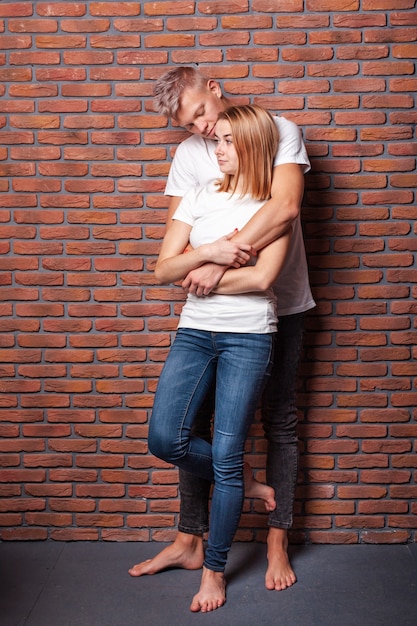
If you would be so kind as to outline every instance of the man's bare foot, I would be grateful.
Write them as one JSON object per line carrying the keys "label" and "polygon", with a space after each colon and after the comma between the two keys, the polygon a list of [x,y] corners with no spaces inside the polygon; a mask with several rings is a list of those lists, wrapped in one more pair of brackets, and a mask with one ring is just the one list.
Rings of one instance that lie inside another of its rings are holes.
{"label": "man's bare foot", "polygon": [[246,498],[257,498],[264,501],[265,507],[268,512],[273,511],[276,507],[275,494],[273,488],[256,480],[253,475],[252,470],[248,463],[244,463],[244,494]]}
{"label": "man's bare foot", "polygon": [[190,610],[194,612],[207,612],[212,611],[224,605],[226,601],[226,584],[224,574],[221,572],[215,572],[204,567],[203,566],[203,571],[200,588],[199,592],[194,597],[190,606]]}
{"label": "man's bare foot", "polygon": [[168,568],[179,568],[192,570],[201,568],[203,563],[204,558],[203,539],[199,536],[187,534],[179,531],[175,540],[172,544],[166,547],[154,557],[145,561],[135,565],[129,570],[129,574],[134,577],[138,577],[144,575],[152,575]]}
{"label": "man's bare foot", "polygon": [[291,566],[288,555],[288,541],[286,529],[270,527],[267,540],[268,550],[267,559],[268,557],[268,566],[265,578],[266,589],[279,591],[284,590],[293,585],[297,581],[296,576]]}

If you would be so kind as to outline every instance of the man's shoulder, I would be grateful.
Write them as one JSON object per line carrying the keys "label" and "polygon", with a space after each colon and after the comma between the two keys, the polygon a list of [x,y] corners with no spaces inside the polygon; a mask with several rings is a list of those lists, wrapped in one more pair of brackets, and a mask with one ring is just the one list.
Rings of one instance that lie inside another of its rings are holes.
{"label": "man's shoulder", "polygon": [[298,133],[299,131],[297,124],[281,115],[273,115],[274,120],[280,132],[294,133]]}
{"label": "man's shoulder", "polygon": [[202,149],[205,145],[205,140],[201,136],[193,134],[184,140],[178,145],[176,150],[179,150],[184,152],[189,151]]}

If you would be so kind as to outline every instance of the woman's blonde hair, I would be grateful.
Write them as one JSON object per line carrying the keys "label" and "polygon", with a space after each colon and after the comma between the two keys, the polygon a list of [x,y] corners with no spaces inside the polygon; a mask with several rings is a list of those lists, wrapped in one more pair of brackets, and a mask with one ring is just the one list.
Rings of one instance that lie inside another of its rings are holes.
{"label": "woman's blonde hair", "polygon": [[218,120],[224,119],[230,123],[233,143],[238,157],[238,170],[234,176],[226,174],[219,184],[218,191],[230,191],[235,194],[238,182],[242,185],[240,189],[242,195],[247,194],[258,200],[267,200],[271,195],[274,160],[278,146],[279,137],[277,127],[270,113],[258,105],[232,105],[218,115]]}

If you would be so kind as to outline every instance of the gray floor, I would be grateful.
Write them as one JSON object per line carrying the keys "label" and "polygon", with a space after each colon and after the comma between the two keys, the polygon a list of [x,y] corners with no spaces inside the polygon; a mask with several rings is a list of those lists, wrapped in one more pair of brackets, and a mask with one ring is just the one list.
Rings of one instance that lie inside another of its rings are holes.
{"label": "gray floor", "polygon": [[283,592],[268,591],[264,588],[265,546],[261,544],[234,543],[227,568],[228,598],[225,606],[212,613],[194,614],[188,608],[192,596],[198,588],[200,572],[175,570],[135,579],[126,572],[131,565],[154,555],[165,544],[147,543],[106,543],[0,542],[0,626],[183,626],[204,624],[228,626],[417,626],[417,544],[403,545],[294,546],[291,550],[292,560],[298,579],[296,586]]}

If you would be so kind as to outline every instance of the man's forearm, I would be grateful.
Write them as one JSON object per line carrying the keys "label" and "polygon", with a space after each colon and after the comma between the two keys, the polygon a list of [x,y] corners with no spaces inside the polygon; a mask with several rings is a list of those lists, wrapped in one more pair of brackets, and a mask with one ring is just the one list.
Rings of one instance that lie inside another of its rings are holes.
{"label": "man's forearm", "polygon": [[284,211],[282,205],[280,211],[277,211],[276,201],[272,199],[265,204],[245,226],[245,227],[234,236],[232,240],[240,241],[251,244],[256,250],[260,250],[277,239],[281,237],[290,229],[293,222],[298,217],[299,211],[296,205],[287,206]]}
{"label": "man's forearm", "polygon": [[269,288],[276,279],[283,268],[290,244],[291,236],[291,232],[287,229],[287,233],[264,248],[259,254],[258,262],[255,265],[227,270],[219,282],[214,291],[220,294],[235,294],[251,292],[263,291]]}
{"label": "man's forearm", "polygon": [[290,227],[299,214],[304,190],[304,176],[301,167],[296,164],[286,164],[275,167],[271,198],[255,214],[238,234],[232,239],[251,244],[256,250],[260,250],[268,244],[282,236]]}

